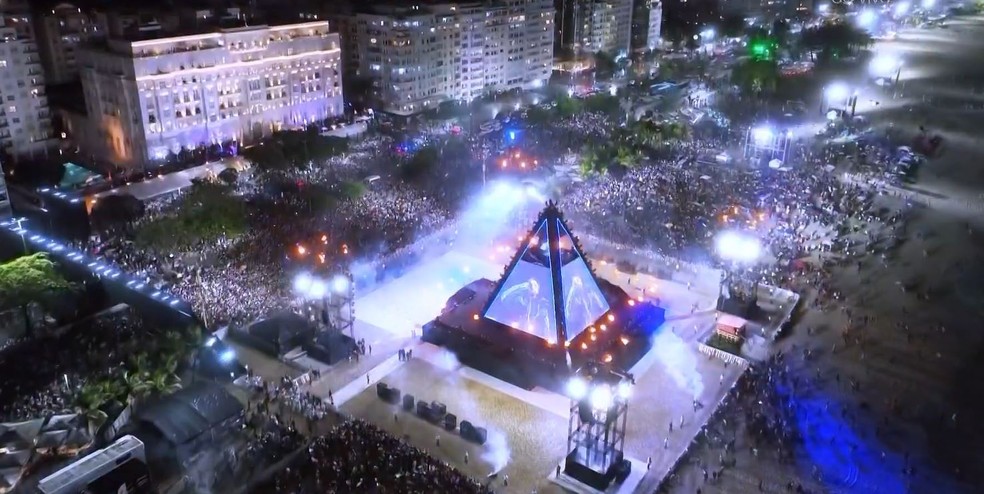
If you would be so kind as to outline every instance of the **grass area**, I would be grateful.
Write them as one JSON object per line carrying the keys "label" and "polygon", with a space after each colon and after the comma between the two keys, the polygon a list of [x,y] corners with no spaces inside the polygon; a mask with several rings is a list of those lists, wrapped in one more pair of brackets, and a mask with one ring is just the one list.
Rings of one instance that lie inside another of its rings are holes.
{"label": "grass area", "polygon": [[739,343],[724,337],[716,333],[707,340],[706,344],[714,348],[739,356],[741,355]]}

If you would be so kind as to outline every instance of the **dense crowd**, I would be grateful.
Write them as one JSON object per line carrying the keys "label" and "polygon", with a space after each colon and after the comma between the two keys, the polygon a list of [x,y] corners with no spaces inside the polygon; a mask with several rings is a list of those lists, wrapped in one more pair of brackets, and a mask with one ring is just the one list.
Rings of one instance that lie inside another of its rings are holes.
{"label": "dense crowd", "polygon": [[335,492],[369,492],[401,494],[453,493],[460,494],[484,494],[492,492],[446,464],[369,423],[354,419],[337,427],[328,434],[315,439],[297,463],[282,471],[269,483],[258,488],[254,492],[278,492],[288,494]]}
{"label": "dense crowd", "polygon": [[7,422],[42,418],[52,414],[71,413],[75,410],[74,396],[86,381],[108,374],[125,362],[143,332],[143,322],[129,310],[110,314],[76,324],[59,333],[25,338],[5,348],[0,354],[0,415],[0,422]]}

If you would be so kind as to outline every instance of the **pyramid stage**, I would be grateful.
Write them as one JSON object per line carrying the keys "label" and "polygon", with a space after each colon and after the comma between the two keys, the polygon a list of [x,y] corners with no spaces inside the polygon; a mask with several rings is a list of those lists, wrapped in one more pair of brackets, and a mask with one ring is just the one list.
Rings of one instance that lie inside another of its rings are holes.
{"label": "pyramid stage", "polygon": [[632,299],[624,290],[605,280],[597,278],[557,207],[552,201],[545,208],[528,234],[522,238],[518,249],[499,280],[478,279],[463,287],[450,297],[441,314],[423,327],[423,340],[450,349],[462,363],[500,379],[526,389],[538,386],[561,392],[572,372],[590,361],[609,363],[617,368],[628,369],[646,354],[651,346],[653,332],[665,321],[665,310],[641,299]]}

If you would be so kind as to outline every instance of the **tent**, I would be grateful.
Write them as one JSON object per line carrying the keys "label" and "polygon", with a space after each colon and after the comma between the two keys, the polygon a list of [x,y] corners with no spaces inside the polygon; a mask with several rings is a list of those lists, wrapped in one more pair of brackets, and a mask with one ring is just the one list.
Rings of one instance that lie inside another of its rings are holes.
{"label": "tent", "polygon": [[312,339],[316,330],[312,323],[299,315],[288,311],[282,311],[267,318],[256,321],[245,327],[230,327],[228,334],[234,340],[261,351],[269,355],[278,357]]}
{"label": "tent", "polygon": [[63,164],[64,173],[57,187],[61,189],[75,189],[90,185],[94,182],[103,181],[100,175],[73,163],[69,162]]}

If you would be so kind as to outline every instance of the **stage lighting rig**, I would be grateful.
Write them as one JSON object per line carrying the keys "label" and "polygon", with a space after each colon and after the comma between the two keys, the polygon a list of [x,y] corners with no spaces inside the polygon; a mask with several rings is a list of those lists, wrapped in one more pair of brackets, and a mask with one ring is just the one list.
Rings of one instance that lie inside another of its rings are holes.
{"label": "stage lighting rig", "polygon": [[625,436],[628,402],[632,389],[632,380],[628,375],[614,370],[604,364],[592,362],[579,369],[568,381],[567,392],[571,400],[568,436],[568,454],[565,461],[565,473],[572,478],[597,490],[605,491],[613,481],[622,482],[628,475],[632,466],[623,455]]}

